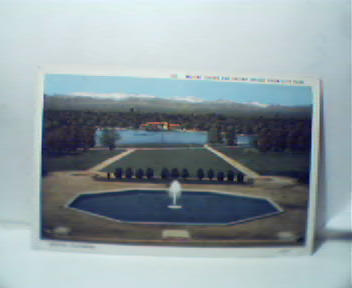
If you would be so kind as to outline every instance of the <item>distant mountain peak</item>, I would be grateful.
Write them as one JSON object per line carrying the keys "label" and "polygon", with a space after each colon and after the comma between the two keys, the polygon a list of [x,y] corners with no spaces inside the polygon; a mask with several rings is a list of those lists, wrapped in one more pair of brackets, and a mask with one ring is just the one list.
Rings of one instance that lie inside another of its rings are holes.
{"label": "distant mountain peak", "polygon": [[202,103],[217,104],[248,105],[254,107],[266,108],[272,106],[268,104],[265,104],[257,102],[253,102],[241,103],[231,100],[227,99],[207,100],[194,96],[174,97],[166,98],[145,94],[121,93],[116,92],[112,93],[104,93],[86,92],[74,92],[69,94],[68,96],[77,97],[87,97],[97,99],[109,99],[117,101],[132,99],[151,100],[156,100],[175,101],[197,104]]}
{"label": "distant mountain peak", "polygon": [[246,102],[248,103],[244,103],[242,104],[252,105],[263,108],[266,108],[272,105],[269,104],[267,104],[256,102]]}
{"label": "distant mountain peak", "polygon": [[139,98],[152,99],[157,98],[156,96],[145,94],[122,93],[116,93],[118,92],[112,93],[105,93],[85,92],[74,92],[69,94],[69,96],[80,97],[89,97],[99,99],[106,99],[121,100],[131,98]]}
{"label": "distant mountain peak", "polygon": [[202,99],[194,96],[187,96],[185,97],[180,97],[170,98],[170,100],[182,101],[186,102],[195,103],[201,103],[206,101]]}
{"label": "distant mountain peak", "polygon": [[218,99],[213,102],[220,103],[226,103],[224,104],[229,103],[238,103],[232,100],[226,99]]}
{"label": "distant mountain peak", "polygon": [[68,95],[46,95],[44,103],[45,109],[60,110],[102,111],[117,112],[123,112],[130,111],[131,107],[141,112],[152,113],[217,113],[240,116],[243,115],[255,117],[263,116],[272,117],[278,113],[284,114],[288,117],[293,117],[298,118],[309,117],[312,106],[295,106],[273,105],[256,102],[239,103],[229,99],[219,99],[214,101],[210,101],[192,96],[163,98],[145,94],[111,93],[98,93],[76,92]]}

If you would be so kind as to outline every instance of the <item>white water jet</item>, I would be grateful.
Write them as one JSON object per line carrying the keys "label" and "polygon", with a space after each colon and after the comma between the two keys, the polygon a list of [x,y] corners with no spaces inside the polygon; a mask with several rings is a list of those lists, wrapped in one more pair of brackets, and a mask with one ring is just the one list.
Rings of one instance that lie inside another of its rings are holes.
{"label": "white water jet", "polygon": [[183,207],[181,205],[177,205],[177,199],[181,197],[182,192],[180,183],[176,180],[175,180],[173,181],[172,181],[170,186],[168,190],[168,194],[169,196],[172,200],[172,204],[167,207],[173,209],[179,209]]}

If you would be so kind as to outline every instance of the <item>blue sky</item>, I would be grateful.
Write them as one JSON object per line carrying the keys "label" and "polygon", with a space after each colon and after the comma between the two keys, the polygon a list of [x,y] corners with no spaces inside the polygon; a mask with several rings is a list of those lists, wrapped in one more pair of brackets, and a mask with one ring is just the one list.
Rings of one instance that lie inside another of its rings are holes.
{"label": "blue sky", "polygon": [[310,87],[302,86],[269,85],[232,82],[227,82],[204,80],[184,80],[152,78],[123,77],[119,76],[98,76],[50,74],[45,76],[45,86],[44,90],[47,95],[70,95],[100,97],[109,97],[119,99],[131,96],[137,96],[151,98],[156,97],[180,100],[184,99],[194,102],[222,100],[230,100],[241,103],[254,103],[265,106],[269,104],[274,105],[297,106],[312,104],[312,93]]}

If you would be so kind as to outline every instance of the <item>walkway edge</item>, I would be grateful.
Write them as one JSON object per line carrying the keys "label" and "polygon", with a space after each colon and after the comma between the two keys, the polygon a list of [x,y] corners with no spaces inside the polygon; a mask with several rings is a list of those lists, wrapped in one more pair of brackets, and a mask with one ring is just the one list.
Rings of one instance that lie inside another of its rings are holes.
{"label": "walkway edge", "polygon": [[88,171],[97,172],[101,170],[115,162],[119,160],[136,151],[136,149],[126,149],[128,150],[124,152],[112,157],[107,159],[95,166],[87,170]]}
{"label": "walkway edge", "polygon": [[245,166],[239,162],[219,151],[205,144],[204,147],[209,151],[216,155],[232,166],[240,171],[246,175],[250,177],[256,178],[260,176],[258,173]]}

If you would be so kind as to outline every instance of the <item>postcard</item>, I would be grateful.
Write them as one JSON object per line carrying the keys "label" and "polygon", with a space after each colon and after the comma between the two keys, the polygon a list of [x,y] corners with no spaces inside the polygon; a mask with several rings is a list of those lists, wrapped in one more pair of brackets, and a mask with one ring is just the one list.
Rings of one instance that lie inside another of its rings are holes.
{"label": "postcard", "polygon": [[319,81],[315,79],[233,75],[123,71],[109,73],[59,71],[41,71],[38,131],[38,193],[35,198],[36,208],[33,226],[35,247],[115,253],[125,249],[126,253],[180,255],[251,255],[304,254],[312,252],[313,247],[318,158],[319,130]]}

